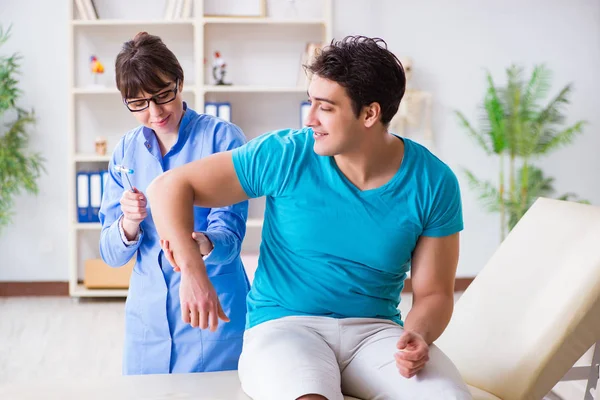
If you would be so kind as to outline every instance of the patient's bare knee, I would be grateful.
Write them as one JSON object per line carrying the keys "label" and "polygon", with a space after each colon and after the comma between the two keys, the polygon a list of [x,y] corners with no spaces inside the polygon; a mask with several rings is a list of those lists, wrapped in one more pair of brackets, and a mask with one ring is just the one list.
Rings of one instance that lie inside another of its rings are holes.
{"label": "patient's bare knee", "polygon": [[298,398],[296,399],[298,400],[329,400],[323,396],[315,394],[309,394],[307,395],[302,396]]}

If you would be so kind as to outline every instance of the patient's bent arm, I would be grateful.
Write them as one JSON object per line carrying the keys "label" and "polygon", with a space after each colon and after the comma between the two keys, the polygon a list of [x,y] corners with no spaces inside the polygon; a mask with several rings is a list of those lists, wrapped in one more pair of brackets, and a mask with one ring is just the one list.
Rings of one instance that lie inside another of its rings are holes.
{"label": "patient's bent arm", "polygon": [[193,205],[211,208],[227,206],[249,199],[241,185],[234,168],[231,152],[227,151],[214,154],[204,158],[173,169],[157,177],[146,190],[154,222],[160,239],[168,240],[177,265],[183,269],[189,264],[198,265],[201,257],[198,247],[190,234],[194,229]]}

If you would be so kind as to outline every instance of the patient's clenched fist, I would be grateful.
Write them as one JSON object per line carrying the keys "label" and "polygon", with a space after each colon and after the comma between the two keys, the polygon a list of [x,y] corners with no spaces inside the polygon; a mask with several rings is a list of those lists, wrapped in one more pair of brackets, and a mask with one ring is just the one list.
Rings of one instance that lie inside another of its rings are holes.
{"label": "patient's clenched fist", "polygon": [[397,343],[397,347],[400,351],[395,354],[396,365],[400,374],[406,378],[411,378],[424,368],[429,358],[429,346],[421,335],[415,332],[409,331],[404,331]]}

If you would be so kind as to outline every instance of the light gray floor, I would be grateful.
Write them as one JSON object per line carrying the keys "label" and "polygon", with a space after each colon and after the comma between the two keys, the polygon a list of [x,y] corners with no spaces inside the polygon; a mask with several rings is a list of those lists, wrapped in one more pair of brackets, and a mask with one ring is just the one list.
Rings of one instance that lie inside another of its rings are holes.
{"label": "light gray floor", "polygon": [[[8,383],[22,383],[34,381],[50,381],[56,378],[89,378],[120,375],[124,326],[124,300],[83,300],[79,302],[67,297],[18,297],[16,298],[0,298],[0,385]],[[404,313],[410,308],[412,297],[408,295],[403,297],[401,309]]]}
{"label": "light gray floor", "polygon": [[[51,382],[56,379],[90,379],[120,375],[124,326],[124,300],[84,300],[78,301],[65,297],[17,297],[15,298],[0,298],[0,385],[36,382]],[[404,316],[409,311],[413,300],[411,294],[404,294],[402,299],[400,308]]]}
{"label": "light gray floor", "polygon": [[0,384],[36,381],[50,381],[56,378],[70,378],[74,379],[103,376],[118,376],[121,371],[121,360],[124,325],[124,301],[83,301],[79,303],[68,297],[25,297],[23,298],[0,298]]}

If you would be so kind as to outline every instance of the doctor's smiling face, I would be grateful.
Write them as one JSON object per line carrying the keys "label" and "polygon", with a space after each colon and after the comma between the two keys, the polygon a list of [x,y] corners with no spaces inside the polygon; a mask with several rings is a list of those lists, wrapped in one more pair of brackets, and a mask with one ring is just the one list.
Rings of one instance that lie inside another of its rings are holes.
{"label": "doctor's smiling face", "polygon": [[172,80],[164,79],[165,83],[164,87],[160,90],[156,91],[147,89],[143,90],[134,97],[124,99],[124,103],[134,116],[138,122],[151,129],[160,135],[173,134],[177,134],[179,125],[184,111],[181,90],[184,83],[177,80]]}
{"label": "doctor's smiling face", "polygon": [[125,105],[134,116],[138,122],[151,129],[158,135],[178,134],[179,125],[184,112],[183,106],[182,91],[184,83],[183,69],[175,56],[166,46],[159,37],[143,32],[137,34],[133,40],[126,42],[115,61],[116,83]]}

